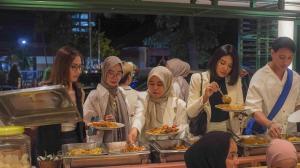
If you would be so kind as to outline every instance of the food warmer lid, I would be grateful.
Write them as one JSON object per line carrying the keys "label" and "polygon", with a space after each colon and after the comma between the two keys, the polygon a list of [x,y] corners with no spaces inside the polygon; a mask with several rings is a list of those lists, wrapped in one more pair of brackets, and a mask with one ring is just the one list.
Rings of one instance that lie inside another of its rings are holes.
{"label": "food warmer lid", "polygon": [[51,86],[45,86],[33,88],[16,90],[8,91],[4,91],[0,92],[0,124],[9,125],[21,125],[26,127],[46,125],[57,124],[65,122],[71,122],[73,123],[82,120],[80,115],[75,104],[71,100],[64,86],[60,85],[55,85]]}

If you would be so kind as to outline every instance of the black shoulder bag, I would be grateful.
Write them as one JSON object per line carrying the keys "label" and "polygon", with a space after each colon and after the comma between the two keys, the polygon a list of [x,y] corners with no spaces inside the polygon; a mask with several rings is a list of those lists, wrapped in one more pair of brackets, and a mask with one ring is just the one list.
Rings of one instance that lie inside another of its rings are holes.
{"label": "black shoulder bag", "polygon": [[[207,114],[205,110],[203,108],[196,117],[190,118],[189,126],[189,130],[192,135],[197,136],[205,134],[207,130]],[[203,80],[202,73],[200,73],[201,77],[201,82],[200,93],[200,97],[202,94]]]}

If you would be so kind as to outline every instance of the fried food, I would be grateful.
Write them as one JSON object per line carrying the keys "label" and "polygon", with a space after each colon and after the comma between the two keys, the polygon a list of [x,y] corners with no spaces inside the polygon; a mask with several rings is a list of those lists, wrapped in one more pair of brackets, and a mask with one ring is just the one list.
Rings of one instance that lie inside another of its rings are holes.
{"label": "fried food", "polygon": [[260,145],[267,144],[271,141],[263,137],[258,137],[254,136],[252,137],[246,138],[242,138],[241,141],[242,143],[250,145]]}
{"label": "fried food", "polygon": [[88,125],[95,127],[102,127],[113,128],[117,128],[118,126],[116,122],[104,121],[100,121],[96,122],[92,122]]}
{"label": "fried food", "polygon": [[292,136],[290,137],[288,137],[287,140],[291,142],[300,142],[300,137]]}
{"label": "fried food", "polygon": [[228,111],[237,111],[241,110],[241,111],[245,110],[245,106],[244,105],[236,104],[235,105],[231,104],[219,104],[215,106],[217,107],[215,108],[223,109],[221,110]]}
{"label": "fried food", "polygon": [[121,151],[124,152],[137,152],[146,150],[147,149],[143,146],[129,145],[128,144],[126,148]]}
{"label": "fried food", "polygon": [[183,145],[176,145],[174,148],[174,150],[187,150],[189,148],[187,146]]}
{"label": "fried food", "polygon": [[68,153],[69,156],[73,156],[84,155],[97,155],[102,153],[102,149],[100,147],[96,147],[96,148],[89,149],[77,148],[71,149]]}
{"label": "fried food", "polygon": [[171,126],[165,125],[161,126],[163,127],[154,128],[147,130],[146,133],[152,135],[168,134],[173,133],[177,133],[179,129],[174,125],[170,127]]}
{"label": "fried food", "polygon": [[226,104],[230,104],[232,100],[231,97],[230,97],[227,95],[223,95],[222,97],[222,101]]}

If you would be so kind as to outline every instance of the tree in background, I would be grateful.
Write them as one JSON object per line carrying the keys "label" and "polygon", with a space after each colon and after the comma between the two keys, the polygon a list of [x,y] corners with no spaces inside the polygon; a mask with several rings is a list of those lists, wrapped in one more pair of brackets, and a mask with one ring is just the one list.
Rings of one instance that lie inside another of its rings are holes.
{"label": "tree in background", "polygon": [[144,39],[144,45],[149,47],[160,48],[169,48],[173,57],[177,57],[190,62],[191,66],[196,69],[200,68],[204,68],[206,64],[211,52],[215,47],[219,45],[218,35],[221,33],[224,27],[225,21],[220,19],[210,18],[189,17],[179,16],[158,16],[155,20],[156,25],[158,30],[155,34]]}

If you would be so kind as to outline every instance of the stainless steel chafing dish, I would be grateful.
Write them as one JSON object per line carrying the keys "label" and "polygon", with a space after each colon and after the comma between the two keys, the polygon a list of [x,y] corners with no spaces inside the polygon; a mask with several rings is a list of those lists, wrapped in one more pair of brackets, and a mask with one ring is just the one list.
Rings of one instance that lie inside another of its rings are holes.
{"label": "stainless steel chafing dish", "polygon": [[11,125],[34,126],[47,125],[52,124],[56,124],[66,122],[74,122],[82,120],[76,107],[71,100],[65,88],[61,85],[54,85],[52,86],[45,86],[33,88],[16,90],[8,91],[4,91],[0,92],[0,122],[5,125]]}
{"label": "stainless steel chafing dish", "polygon": [[[95,143],[71,144],[63,145],[63,163],[65,168],[76,167],[86,167],[95,166],[100,167],[121,165],[140,164],[145,164],[150,162],[150,151],[148,150],[136,152],[128,152],[124,153],[123,154],[122,149],[124,149],[126,145],[126,142],[111,142],[113,143],[109,143],[100,145]],[[99,155],[86,155],[72,156],[68,155],[68,151],[73,148],[88,148],[97,147],[95,146],[99,146],[103,149],[103,153]]]}
{"label": "stainless steel chafing dish", "polygon": [[156,141],[153,141],[151,144],[151,151],[153,155],[153,158],[152,158],[154,162],[162,162],[160,163],[179,161],[183,161],[184,159],[184,154],[186,150],[176,150],[176,146],[179,145],[183,145],[187,147],[188,147],[192,146],[187,142],[183,140],[160,140]]}

